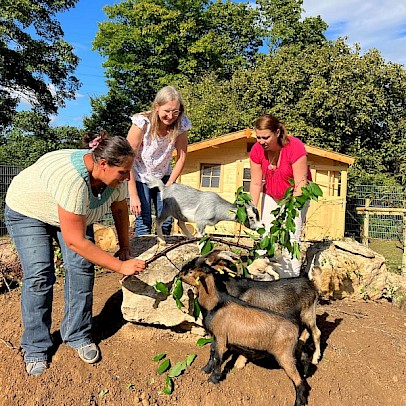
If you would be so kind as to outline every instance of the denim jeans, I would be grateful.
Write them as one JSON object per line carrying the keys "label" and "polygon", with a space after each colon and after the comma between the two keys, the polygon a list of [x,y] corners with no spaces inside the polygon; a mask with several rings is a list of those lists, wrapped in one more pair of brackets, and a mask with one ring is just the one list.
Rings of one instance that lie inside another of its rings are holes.
{"label": "denim jeans", "polygon": [[[149,188],[148,185],[138,181],[136,181],[136,185],[141,204],[141,214],[136,218],[135,235],[139,236],[151,234],[152,226],[152,203],[154,204],[155,212],[158,216],[161,212],[163,206],[158,187],[153,188]],[[172,224],[172,217],[168,217],[162,225],[163,235],[170,235]],[[169,175],[162,177],[162,181],[165,183],[169,180]]]}
{"label": "denim jeans", "polygon": [[[91,333],[93,291],[94,279],[94,265],[67,247],[62,237],[60,228],[52,226],[41,221],[23,215],[5,206],[5,218],[7,229],[15,244],[23,269],[21,304],[22,317],[24,328],[21,345],[25,352],[23,359],[27,362],[48,360],[47,354],[53,344],[50,332],[53,294],[53,286],[55,282],[53,239],[57,240],[61,248],[65,270],[64,299],[65,303],[64,314],[60,329],[62,340],[72,347],[78,349],[92,342]],[[94,241],[93,226],[88,226],[86,233],[86,239]]]}

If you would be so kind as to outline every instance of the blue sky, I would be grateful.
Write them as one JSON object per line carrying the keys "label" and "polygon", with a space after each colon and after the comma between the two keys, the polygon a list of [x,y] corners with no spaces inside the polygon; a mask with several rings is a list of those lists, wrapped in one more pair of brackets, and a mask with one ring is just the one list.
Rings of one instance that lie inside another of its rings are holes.
{"label": "blue sky", "polygon": [[[406,0],[304,0],[303,5],[305,16],[315,16],[320,15],[329,26],[327,33],[328,39],[335,39],[339,37],[347,37],[347,44],[359,43],[363,52],[373,47],[378,49],[386,61],[397,62],[406,66]],[[110,5],[120,2],[111,0],[79,0],[76,7],[58,15],[60,21],[65,34],[65,40],[74,46],[75,53],[81,60],[75,74],[82,83],[75,100],[68,101],[66,107],[60,110],[58,115],[52,118],[52,125],[56,126],[65,125],[81,127],[83,116],[91,115],[90,97],[97,97],[106,93],[107,89],[102,67],[103,59],[96,51],[91,51],[92,43],[98,28],[96,23],[106,21],[106,16],[102,9],[104,5]]]}

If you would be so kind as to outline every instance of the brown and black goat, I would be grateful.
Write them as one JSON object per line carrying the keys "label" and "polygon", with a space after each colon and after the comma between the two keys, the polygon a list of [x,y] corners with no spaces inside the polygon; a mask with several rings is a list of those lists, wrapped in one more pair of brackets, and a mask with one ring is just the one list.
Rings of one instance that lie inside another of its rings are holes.
{"label": "brown and black goat", "polygon": [[[236,277],[231,277],[226,273],[215,275],[216,279],[221,280],[229,294],[251,304],[252,305],[269,309],[296,319],[300,325],[304,328],[300,336],[300,342],[305,343],[311,334],[314,344],[315,350],[312,357],[312,364],[317,365],[321,355],[320,342],[321,333],[316,324],[316,308],[318,301],[321,282],[319,268],[315,266],[309,273],[308,277],[303,276],[294,278],[282,279],[271,281],[260,281],[246,278]],[[226,264],[230,262],[234,263],[238,257],[234,253],[227,251],[215,250],[198,258],[195,262],[199,265],[205,263],[211,266]],[[236,368],[244,366],[246,361],[240,357],[236,363]]]}
{"label": "brown and black goat", "polygon": [[222,286],[216,283],[214,276],[215,270],[204,262],[200,263],[198,257],[185,265],[179,275],[182,281],[196,287],[199,304],[202,310],[204,327],[213,337],[210,360],[206,367],[205,372],[210,373],[209,382],[218,383],[222,376],[221,367],[229,351],[245,355],[260,354],[268,354],[273,355],[275,359],[284,370],[294,384],[296,392],[295,406],[307,405],[307,395],[309,387],[305,379],[301,377],[296,366],[295,352],[298,341],[299,327],[295,322],[284,316],[269,310],[253,306],[226,293]]}

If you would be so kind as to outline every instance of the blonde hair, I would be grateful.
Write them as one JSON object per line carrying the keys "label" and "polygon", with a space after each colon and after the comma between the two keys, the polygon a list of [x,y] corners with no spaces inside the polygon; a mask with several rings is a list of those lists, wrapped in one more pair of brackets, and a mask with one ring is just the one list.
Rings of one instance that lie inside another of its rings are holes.
{"label": "blonde hair", "polygon": [[286,129],[283,123],[279,119],[274,116],[270,114],[264,114],[255,121],[254,128],[258,130],[269,130],[275,133],[279,128],[280,132],[278,139],[278,144],[283,147],[289,142],[288,138],[288,134]]}
{"label": "blonde hair", "polygon": [[170,125],[169,133],[171,141],[176,139],[180,132],[181,119],[184,113],[185,109],[183,101],[181,96],[177,89],[173,86],[165,86],[158,91],[152,104],[151,111],[147,113],[151,124],[151,129],[150,133],[152,138],[156,138],[159,121],[159,117],[156,105],[161,106],[169,102],[174,101],[178,101],[180,104],[180,108],[179,106],[180,113],[174,122]]}

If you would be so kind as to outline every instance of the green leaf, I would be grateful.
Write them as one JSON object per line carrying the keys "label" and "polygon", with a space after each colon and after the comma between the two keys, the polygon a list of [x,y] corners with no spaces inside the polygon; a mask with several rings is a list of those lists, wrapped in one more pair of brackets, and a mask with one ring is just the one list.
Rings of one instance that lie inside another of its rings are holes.
{"label": "green leaf", "polygon": [[206,241],[203,246],[201,251],[201,255],[204,255],[208,253],[213,250],[213,245],[211,241]]}
{"label": "green leaf", "polygon": [[262,235],[266,233],[266,229],[264,228],[260,228],[257,230],[255,231],[260,235]]}
{"label": "green leaf", "polygon": [[178,309],[181,309],[183,306],[182,302],[177,298],[175,298],[175,302]]}
{"label": "green leaf", "polygon": [[189,354],[186,359],[186,364],[187,366],[191,366],[197,355],[195,354]]}
{"label": "green leaf", "polygon": [[259,245],[260,247],[260,249],[266,249],[268,246],[270,241],[270,237],[267,236],[265,237],[261,240]]}
{"label": "green leaf", "polygon": [[202,338],[198,339],[197,344],[196,342],[197,346],[201,347],[209,343],[212,343],[213,341],[213,337],[209,337],[211,338]]}
{"label": "green leaf", "polygon": [[268,257],[272,258],[275,254],[275,245],[273,244],[269,246],[268,249],[267,253]]}
{"label": "green leaf", "polygon": [[297,241],[294,241],[293,244],[293,254],[294,258],[299,259],[301,258],[301,254],[300,245]]}
{"label": "green leaf", "polygon": [[323,196],[323,193],[321,189],[318,184],[314,183],[315,182],[310,182],[308,185],[309,188],[311,192],[312,193],[316,196],[319,197]]}
{"label": "green leaf", "polygon": [[173,367],[171,369],[168,373],[168,375],[171,379],[172,378],[176,377],[182,374],[186,368],[186,361],[180,361]]}
{"label": "green leaf", "polygon": [[161,360],[166,357],[166,353],[161,353],[157,355],[153,358],[154,363],[155,362],[157,362]]}
{"label": "green leaf", "polygon": [[173,381],[168,375],[166,378],[166,384],[163,389],[163,393],[167,395],[169,395],[173,393],[174,385],[173,386]]}
{"label": "green leaf", "polygon": [[157,369],[157,373],[160,375],[167,371],[170,367],[170,360],[168,359],[166,359],[159,365]]}
{"label": "green leaf", "polygon": [[169,291],[167,287],[164,283],[157,281],[154,286],[154,288],[155,290],[164,294],[168,296],[169,295]]}
{"label": "green leaf", "polygon": [[248,202],[252,201],[252,198],[250,194],[246,193],[242,193],[241,196],[244,201]]}
{"label": "green leaf", "polygon": [[180,299],[183,295],[183,287],[182,283],[180,279],[175,279],[175,286],[172,294],[175,299]]}
{"label": "green leaf", "polygon": [[245,207],[239,207],[237,210],[237,216],[236,216],[239,223],[244,224],[246,220],[247,216],[246,209]]}

